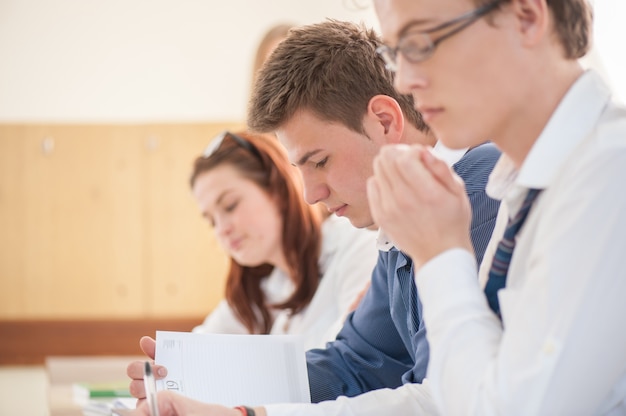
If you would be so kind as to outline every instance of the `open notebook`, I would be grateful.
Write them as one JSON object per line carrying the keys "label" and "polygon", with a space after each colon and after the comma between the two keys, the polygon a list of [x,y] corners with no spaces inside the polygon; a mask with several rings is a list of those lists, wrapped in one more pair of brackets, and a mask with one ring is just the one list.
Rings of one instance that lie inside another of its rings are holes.
{"label": "open notebook", "polygon": [[168,371],[167,378],[157,381],[157,390],[167,389],[204,402],[221,404],[227,406],[245,405],[252,406],[276,403],[310,402],[310,397],[303,339],[297,336],[287,335],[246,335],[202,334],[182,332],[157,331],[155,362],[166,367]]}

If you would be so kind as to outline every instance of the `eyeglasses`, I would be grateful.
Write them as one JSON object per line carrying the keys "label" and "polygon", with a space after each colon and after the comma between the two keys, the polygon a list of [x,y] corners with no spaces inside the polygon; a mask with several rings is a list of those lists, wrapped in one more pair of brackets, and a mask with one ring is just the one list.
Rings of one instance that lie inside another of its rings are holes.
{"label": "eyeglasses", "polygon": [[[418,63],[424,61],[434,53],[436,46],[444,40],[458,33],[469,26],[483,16],[494,10],[502,0],[496,0],[489,3],[425,31],[409,33],[403,36],[399,39],[397,47],[393,48],[387,45],[383,45],[377,48],[376,52],[383,58],[387,69],[393,72],[397,71],[397,57],[399,52],[409,63]],[[430,34],[451,27],[450,31],[433,40]]]}
{"label": "eyeglasses", "polygon": [[220,148],[225,138],[229,138],[233,140],[241,147],[248,151],[261,161],[263,161],[261,154],[257,148],[250,142],[242,137],[228,131],[224,131],[217,136],[213,139],[211,141],[205,149],[202,154],[203,158],[207,159],[214,155]]}

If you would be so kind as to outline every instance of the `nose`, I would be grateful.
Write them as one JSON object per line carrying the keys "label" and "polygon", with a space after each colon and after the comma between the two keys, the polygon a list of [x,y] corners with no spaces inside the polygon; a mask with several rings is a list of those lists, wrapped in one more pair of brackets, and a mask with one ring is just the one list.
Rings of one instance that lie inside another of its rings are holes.
{"label": "nose", "polygon": [[424,88],[427,84],[427,80],[419,64],[413,64],[406,61],[400,53],[397,59],[395,75],[394,81],[394,85],[397,91],[402,94],[411,95],[415,90]]}
{"label": "nose", "polygon": [[327,199],[330,193],[328,188],[326,184],[322,181],[314,177],[314,175],[308,174],[303,174],[302,176],[304,184],[304,198],[307,203],[312,205],[319,202],[322,202]]}
{"label": "nose", "polygon": [[222,239],[228,236],[233,230],[233,222],[228,216],[222,215],[220,216],[216,216],[213,221],[213,225],[214,231],[218,238]]}

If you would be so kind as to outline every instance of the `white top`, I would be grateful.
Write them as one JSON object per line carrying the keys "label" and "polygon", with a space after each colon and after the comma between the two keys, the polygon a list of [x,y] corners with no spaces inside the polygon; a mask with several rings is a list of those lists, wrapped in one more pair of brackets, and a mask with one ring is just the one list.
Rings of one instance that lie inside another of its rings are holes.
{"label": "white top", "polygon": [[[346,219],[331,215],[322,223],[322,247],[320,260],[321,272],[323,276],[311,302],[304,310],[290,318],[286,311],[279,311],[273,315],[275,319],[270,334],[282,334],[303,335],[306,349],[322,347],[329,341],[333,340],[349,312],[348,308],[371,277],[378,255],[375,243],[377,232],[356,228]],[[192,332],[203,333],[216,333],[245,334],[249,332],[235,316],[227,302],[223,299],[202,324],[194,328]],[[262,283],[262,288],[269,303],[282,302],[290,296],[294,288],[293,284],[286,274],[276,268]]]}
{"label": "white top", "polygon": [[[450,250],[435,258],[419,271],[416,280],[423,304],[431,351],[428,373],[433,396],[445,414],[514,415],[573,415],[626,414],[626,277],[624,265],[626,242],[626,194],[623,182],[626,177],[626,112],[610,103],[610,93],[596,74],[589,72],[580,77],[562,101],[516,175],[511,161],[503,157],[494,170],[487,190],[494,197],[504,198],[502,214],[517,212],[529,187],[543,189],[518,236],[509,271],[506,287],[498,293],[505,331],[488,307],[482,289],[476,280],[473,254],[460,250]],[[506,219],[498,221],[492,243],[497,244],[504,231]]]}
{"label": "white top", "polygon": [[[269,416],[294,415],[437,415],[434,402],[445,415],[626,415],[626,331],[623,326],[626,315],[626,194],[623,182],[626,177],[626,112],[609,103],[610,93],[597,74],[588,71],[576,82],[559,106],[529,154],[518,175],[510,169],[510,161],[503,157],[494,170],[488,189],[494,197],[504,196],[499,215],[516,212],[528,187],[546,188],[538,198],[518,236],[518,242],[510,266],[507,287],[498,293],[505,331],[489,307],[476,275],[475,256],[471,253],[458,249],[446,251],[423,266],[416,275],[430,347],[428,378],[423,384],[408,384],[394,390],[386,389],[371,392],[349,399],[344,398],[315,405],[270,405],[266,407]],[[497,245],[506,224],[506,217],[498,219],[490,246]],[[490,266],[494,248],[489,247],[485,254],[481,274]]]}

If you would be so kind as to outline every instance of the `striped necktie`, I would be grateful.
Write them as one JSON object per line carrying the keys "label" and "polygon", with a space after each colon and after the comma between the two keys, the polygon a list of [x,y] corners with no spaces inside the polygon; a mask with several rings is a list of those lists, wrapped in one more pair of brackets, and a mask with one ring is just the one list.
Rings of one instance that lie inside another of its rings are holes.
{"label": "striped necktie", "polygon": [[516,241],[516,235],[523,224],[531,208],[534,201],[541,191],[540,189],[534,189],[530,188],[519,211],[514,217],[509,220],[502,239],[499,243],[497,247],[489,273],[487,283],[484,290],[490,307],[501,319],[497,292],[505,286],[509,266]]}

